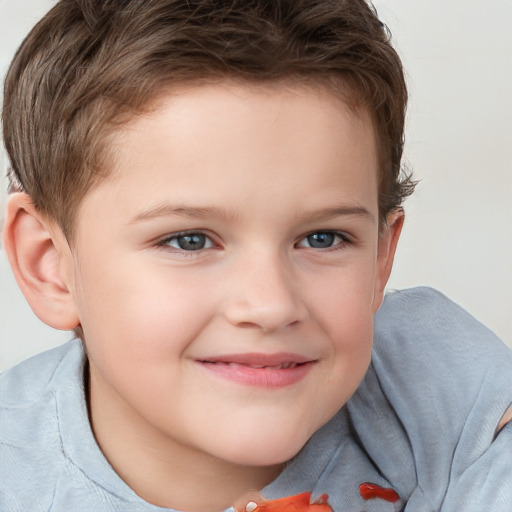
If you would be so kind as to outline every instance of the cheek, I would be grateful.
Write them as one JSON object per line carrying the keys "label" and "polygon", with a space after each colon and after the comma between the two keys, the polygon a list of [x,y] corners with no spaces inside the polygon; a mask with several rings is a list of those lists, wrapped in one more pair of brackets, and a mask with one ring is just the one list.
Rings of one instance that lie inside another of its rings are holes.
{"label": "cheek", "polygon": [[167,276],[165,272],[126,274],[120,267],[109,271],[97,272],[84,288],[82,299],[86,307],[83,324],[86,344],[90,360],[102,384],[101,389],[113,389],[129,403],[155,421],[162,421],[169,412],[168,405],[172,403],[170,389],[177,398],[182,392],[181,385],[185,374],[184,355],[203,327],[211,317],[212,309],[208,294],[197,292],[196,283]]}
{"label": "cheek", "polygon": [[139,365],[148,362],[158,362],[183,352],[210,319],[215,309],[211,295],[205,293],[204,284],[193,278],[184,279],[167,269],[149,272],[141,266],[131,272],[129,266],[105,267],[98,270],[92,270],[82,279],[83,285],[80,301],[83,305],[81,318],[88,347],[106,355],[127,359],[132,358],[135,364]]}
{"label": "cheek", "polygon": [[[319,327],[325,334],[329,341],[330,359],[330,367],[326,374],[326,384],[337,388],[338,392],[333,394],[333,407],[340,406],[355,390],[364,376],[370,361],[373,336],[373,299],[374,295],[373,280],[373,273],[370,266],[368,272],[361,268],[357,272],[349,273],[339,272],[338,276],[333,276],[329,284],[320,289],[311,289],[309,294],[312,299],[313,314]],[[341,397],[338,390],[343,390]]]}
{"label": "cheek", "polygon": [[375,263],[368,258],[366,262],[361,260],[347,267],[330,271],[330,275],[321,281],[321,286],[316,286],[314,279],[306,283],[309,306],[313,315],[321,325],[335,345],[348,349],[352,346],[357,350],[358,340],[371,338],[373,313],[375,276]]}

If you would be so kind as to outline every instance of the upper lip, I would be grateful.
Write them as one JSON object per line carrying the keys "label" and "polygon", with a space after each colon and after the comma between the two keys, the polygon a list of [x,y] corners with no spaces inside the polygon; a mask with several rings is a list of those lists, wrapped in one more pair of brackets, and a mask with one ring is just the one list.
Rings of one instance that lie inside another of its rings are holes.
{"label": "upper lip", "polygon": [[315,359],[300,354],[280,352],[271,354],[261,353],[250,353],[228,354],[197,359],[199,362],[210,363],[215,363],[234,364],[255,367],[270,367],[285,366],[301,364],[315,361]]}

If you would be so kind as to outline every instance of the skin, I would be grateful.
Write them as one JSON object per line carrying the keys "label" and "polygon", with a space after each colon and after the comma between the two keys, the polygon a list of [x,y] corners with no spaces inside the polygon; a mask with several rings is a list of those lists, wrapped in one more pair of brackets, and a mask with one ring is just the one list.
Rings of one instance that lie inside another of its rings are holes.
{"label": "skin", "polygon": [[[199,512],[226,508],[251,489],[259,489],[273,480],[316,430],[331,418],[355,391],[370,362],[373,315],[380,306],[403,220],[402,211],[390,215],[384,228],[378,222],[376,145],[370,117],[364,109],[354,110],[326,91],[280,85],[255,88],[225,82],[164,95],[153,112],[135,119],[114,137],[114,172],[88,194],[78,211],[76,243],[70,248],[59,229],[33,210],[23,194],[11,202],[7,246],[22,246],[27,237],[42,239],[38,250],[25,244],[31,256],[26,264],[10,251],[21,286],[37,314],[49,324],[63,329],[82,325],[90,363],[89,388],[90,419],[97,442],[118,474],[142,497],[155,505]],[[303,376],[283,386],[278,377],[241,383],[234,369],[226,374],[210,370],[229,354],[285,354],[309,362]],[[199,250],[183,250],[183,232],[200,233]],[[38,279],[24,280],[21,266],[37,269]]]}

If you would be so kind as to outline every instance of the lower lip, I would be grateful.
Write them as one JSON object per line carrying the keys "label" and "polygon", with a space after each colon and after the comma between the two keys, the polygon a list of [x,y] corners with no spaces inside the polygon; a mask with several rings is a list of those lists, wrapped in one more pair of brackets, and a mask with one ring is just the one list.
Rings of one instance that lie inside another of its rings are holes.
{"label": "lower lip", "polygon": [[213,374],[222,378],[250,386],[273,389],[290,386],[300,381],[307,375],[314,365],[313,361],[298,365],[292,368],[288,368],[278,369],[265,367],[261,368],[255,368],[243,365],[231,365],[219,363],[207,363],[198,361],[198,364]]}

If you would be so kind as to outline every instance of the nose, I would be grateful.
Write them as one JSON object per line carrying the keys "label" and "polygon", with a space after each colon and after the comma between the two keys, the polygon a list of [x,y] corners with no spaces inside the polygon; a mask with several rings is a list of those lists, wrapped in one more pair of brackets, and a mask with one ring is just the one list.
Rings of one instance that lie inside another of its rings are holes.
{"label": "nose", "polygon": [[244,260],[237,265],[237,269],[230,274],[227,300],[224,314],[229,322],[238,327],[257,328],[266,333],[274,332],[303,322],[307,315],[307,308],[301,297],[300,291],[297,286],[297,281],[285,257],[280,255],[264,256],[260,253]]}

